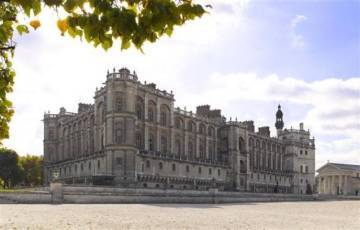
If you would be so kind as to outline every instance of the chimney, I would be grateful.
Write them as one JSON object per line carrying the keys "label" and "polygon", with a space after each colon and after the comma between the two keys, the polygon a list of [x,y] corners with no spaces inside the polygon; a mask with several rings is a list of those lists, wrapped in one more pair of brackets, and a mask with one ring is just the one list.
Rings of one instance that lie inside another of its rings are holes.
{"label": "chimney", "polygon": [[298,125],[300,126],[300,130],[303,131],[304,129],[304,124],[302,122]]}

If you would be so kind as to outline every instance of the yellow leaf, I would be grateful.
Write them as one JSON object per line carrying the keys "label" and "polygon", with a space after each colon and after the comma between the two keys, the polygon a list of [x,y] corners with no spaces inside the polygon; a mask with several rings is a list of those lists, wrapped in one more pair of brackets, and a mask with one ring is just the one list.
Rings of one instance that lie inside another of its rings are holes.
{"label": "yellow leaf", "polygon": [[30,26],[32,26],[35,30],[39,27],[40,27],[41,24],[39,20],[32,20],[31,22],[30,20],[30,24],[29,22]]}
{"label": "yellow leaf", "polygon": [[68,25],[66,19],[62,19],[64,20],[58,20],[57,22],[57,26],[60,31],[61,31],[61,35],[63,36],[64,34],[68,29]]}

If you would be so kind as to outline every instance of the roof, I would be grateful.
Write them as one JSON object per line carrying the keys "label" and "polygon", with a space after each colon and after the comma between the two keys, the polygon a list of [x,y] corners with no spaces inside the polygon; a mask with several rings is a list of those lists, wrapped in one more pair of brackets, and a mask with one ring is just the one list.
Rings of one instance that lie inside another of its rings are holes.
{"label": "roof", "polygon": [[323,168],[329,165],[331,165],[337,168],[342,170],[355,171],[360,171],[360,165],[349,164],[333,163],[328,162],[328,163],[324,165],[317,170],[317,172]]}
{"label": "roof", "polygon": [[360,171],[360,165],[347,164],[333,163],[328,163],[331,164],[341,169],[346,170]]}

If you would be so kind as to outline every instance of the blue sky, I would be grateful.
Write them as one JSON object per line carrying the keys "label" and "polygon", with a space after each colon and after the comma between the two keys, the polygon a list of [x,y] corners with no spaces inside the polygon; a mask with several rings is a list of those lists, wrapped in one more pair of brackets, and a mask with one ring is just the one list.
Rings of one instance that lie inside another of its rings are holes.
{"label": "blue sky", "polygon": [[14,102],[16,113],[11,124],[11,138],[4,143],[8,146],[14,148],[21,154],[42,154],[43,127],[41,121],[44,111],[58,112],[59,107],[63,106],[72,111],[76,111],[78,102],[92,103],[94,91],[104,81],[107,69],[126,67],[137,71],[141,81],[154,82],[162,89],[175,91],[176,106],[185,107],[189,110],[194,110],[196,105],[207,104],[222,109],[224,115],[242,120],[254,119],[256,126],[270,125],[275,136],[274,117],[278,103],[282,104],[286,127],[297,127],[299,122],[304,122],[316,139],[317,147],[316,168],[328,160],[347,163],[360,163],[360,1],[262,1],[240,0],[200,1],[214,5],[209,14],[176,30],[171,38],[164,37],[155,44],[145,44],[145,55],[133,49],[121,52],[118,44],[107,52],[80,41],[61,36],[55,25],[58,16],[50,12],[46,12],[40,16],[42,26],[28,35],[17,38],[18,45],[14,62],[17,74],[14,92],[11,96]]}

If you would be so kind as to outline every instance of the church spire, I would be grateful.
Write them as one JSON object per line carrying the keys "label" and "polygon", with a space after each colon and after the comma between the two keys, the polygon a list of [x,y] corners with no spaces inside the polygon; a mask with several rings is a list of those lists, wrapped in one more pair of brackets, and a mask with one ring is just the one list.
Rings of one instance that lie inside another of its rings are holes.
{"label": "church spire", "polygon": [[276,113],[276,121],[275,126],[277,130],[282,130],[284,126],[283,117],[283,112],[282,114],[280,103],[278,106],[278,111]]}

